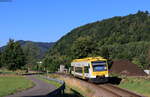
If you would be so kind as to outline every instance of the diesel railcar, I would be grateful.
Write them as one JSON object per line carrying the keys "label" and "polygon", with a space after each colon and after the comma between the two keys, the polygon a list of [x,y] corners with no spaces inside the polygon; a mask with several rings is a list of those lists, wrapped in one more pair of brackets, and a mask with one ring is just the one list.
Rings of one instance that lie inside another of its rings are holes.
{"label": "diesel railcar", "polygon": [[106,59],[102,57],[87,57],[89,58],[77,59],[73,60],[71,63],[71,74],[75,76],[75,77],[79,77],[83,79],[87,79],[92,82],[98,83],[103,82],[107,82],[108,80],[109,75],[108,70],[109,72],[108,67],[108,63],[107,59]]}

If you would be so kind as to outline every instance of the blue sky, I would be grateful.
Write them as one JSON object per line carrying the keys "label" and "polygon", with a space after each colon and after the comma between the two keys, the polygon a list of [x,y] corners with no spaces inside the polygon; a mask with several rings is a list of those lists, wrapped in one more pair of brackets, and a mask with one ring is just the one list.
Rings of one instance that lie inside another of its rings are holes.
{"label": "blue sky", "polygon": [[108,18],[115,16],[123,16],[127,15],[131,13],[135,13],[139,10],[145,11],[146,10],[150,11],[150,1],[148,0],[12,0],[12,2],[0,2],[0,46],[1,46],[5,45],[8,41],[10,37],[16,40],[29,40],[34,41],[49,42],[53,42],[58,40],[59,39],[74,28],[92,22]]}

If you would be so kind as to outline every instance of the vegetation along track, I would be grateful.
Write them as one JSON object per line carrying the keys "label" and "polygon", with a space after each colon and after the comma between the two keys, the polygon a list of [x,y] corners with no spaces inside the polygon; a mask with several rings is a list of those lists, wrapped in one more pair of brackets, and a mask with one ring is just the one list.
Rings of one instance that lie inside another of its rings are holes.
{"label": "vegetation along track", "polygon": [[111,93],[114,95],[116,95],[116,97],[146,97],[139,94],[129,91],[125,89],[120,88],[111,84],[100,84],[102,85],[98,85],[98,87],[102,88],[102,89]]}
{"label": "vegetation along track", "polygon": [[[121,88],[118,87],[112,84],[107,83],[109,84],[96,84],[80,79],[76,78],[68,74],[62,74],[60,73],[58,74],[66,77],[73,78],[77,80],[83,82],[81,81],[88,83],[88,84],[93,86],[96,87],[98,88],[96,89],[100,89],[97,91],[109,94],[105,97],[108,97],[108,96],[111,97],[145,97],[145,96],[138,94],[128,90]],[[104,97],[106,96],[102,96]]]}

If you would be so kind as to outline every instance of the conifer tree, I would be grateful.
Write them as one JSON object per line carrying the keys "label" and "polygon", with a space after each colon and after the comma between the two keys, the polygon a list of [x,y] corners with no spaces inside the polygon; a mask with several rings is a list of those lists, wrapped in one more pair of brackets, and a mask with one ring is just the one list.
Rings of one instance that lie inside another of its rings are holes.
{"label": "conifer tree", "polygon": [[20,68],[26,64],[25,57],[25,56],[21,47],[19,43],[14,41],[15,40],[10,39],[3,53],[3,57],[4,61],[3,59],[5,66],[6,67],[11,70],[13,70],[13,71],[17,69],[22,69]]}

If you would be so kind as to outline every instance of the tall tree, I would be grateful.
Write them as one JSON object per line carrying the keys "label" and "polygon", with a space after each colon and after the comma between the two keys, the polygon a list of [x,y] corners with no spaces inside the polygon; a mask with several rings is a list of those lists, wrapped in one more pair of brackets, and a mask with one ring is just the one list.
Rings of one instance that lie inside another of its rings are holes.
{"label": "tall tree", "polygon": [[34,43],[30,42],[28,43],[24,46],[23,45],[23,50],[27,59],[27,66],[28,68],[32,68],[36,66],[37,62],[38,61],[40,60],[36,60],[40,58],[38,58],[40,54],[40,50]]}
{"label": "tall tree", "polygon": [[21,47],[19,43],[14,41],[15,40],[10,39],[3,53],[3,55],[4,61],[3,59],[5,66],[6,67],[11,70],[21,69],[21,67],[22,67],[26,64],[25,57],[25,56]]}

